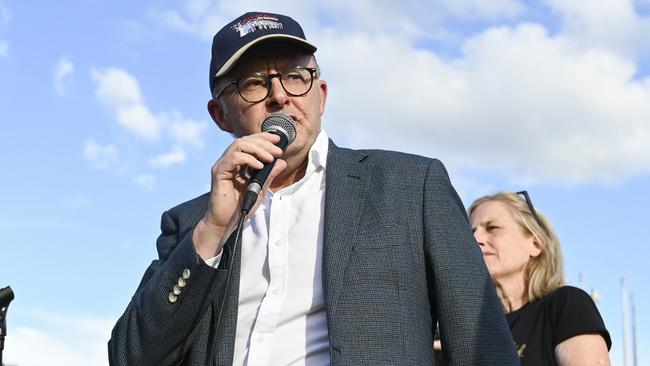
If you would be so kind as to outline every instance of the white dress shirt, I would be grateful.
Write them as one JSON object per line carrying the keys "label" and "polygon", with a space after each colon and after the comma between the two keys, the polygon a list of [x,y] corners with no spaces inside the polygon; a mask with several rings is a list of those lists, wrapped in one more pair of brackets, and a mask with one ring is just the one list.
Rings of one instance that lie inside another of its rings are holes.
{"label": "white dress shirt", "polygon": [[[241,244],[241,267],[238,316],[234,352],[234,365],[330,365],[329,339],[322,282],[323,224],[326,162],[328,147],[328,136],[322,129],[309,153],[305,176],[297,182],[276,192],[267,192],[260,206],[244,225]],[[218,266],[220,256],[207,262],[214,267]]]}

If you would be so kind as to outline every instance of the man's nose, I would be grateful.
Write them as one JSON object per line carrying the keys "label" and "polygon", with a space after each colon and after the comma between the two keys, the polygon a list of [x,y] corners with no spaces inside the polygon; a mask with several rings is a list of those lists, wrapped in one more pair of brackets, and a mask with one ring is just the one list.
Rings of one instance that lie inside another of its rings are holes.
{"label": "man's nose", "polygon": [[281,83],[279,78],[273,78],[269,81],[271,83],[269,95],[266,101],[268,106],[281,106],[286,104],[289,100],[289,96],[283,87]]}

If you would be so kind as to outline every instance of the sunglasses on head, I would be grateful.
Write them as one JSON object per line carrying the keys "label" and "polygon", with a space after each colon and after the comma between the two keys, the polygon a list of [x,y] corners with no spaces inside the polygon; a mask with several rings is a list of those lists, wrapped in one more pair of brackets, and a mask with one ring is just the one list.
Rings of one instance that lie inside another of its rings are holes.
{"label": "sunglasses on head", "polygon": [[548,230],[544,224],[542,222],[538,216],[534,207],[527,191],[523,189],[523,191],[516,192],[516,194],[523,196],[526,202],[533,217],[540,227],[544,230],[546,234],[550,236],[550,234]]}

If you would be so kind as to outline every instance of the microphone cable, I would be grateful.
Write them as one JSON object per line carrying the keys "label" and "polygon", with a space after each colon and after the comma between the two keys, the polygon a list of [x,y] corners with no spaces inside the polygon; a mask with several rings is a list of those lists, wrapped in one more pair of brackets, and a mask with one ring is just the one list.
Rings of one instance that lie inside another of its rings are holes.
{"label": "microphone cable", "polygon": [[[216,327],[214,333],[211,331],[208,337],[210,343],[209,347],[207,360],[209,365],[214,364],[215,360],[214,358],[215,354],[215,342],[219,335],[221,328],[221,321],[227,298],[228,300],[232,272],[235,258],[237,254],[237,250],[240,245],[242,231],[243,233],[244,220],[250,209],[250,208],[243,207],[240,212],[234,241],[230,253],[229,264],[227,270],[226,280],[224,293],[217,317]],[[214,307],[213,309],[213,315],[214,313]]]}

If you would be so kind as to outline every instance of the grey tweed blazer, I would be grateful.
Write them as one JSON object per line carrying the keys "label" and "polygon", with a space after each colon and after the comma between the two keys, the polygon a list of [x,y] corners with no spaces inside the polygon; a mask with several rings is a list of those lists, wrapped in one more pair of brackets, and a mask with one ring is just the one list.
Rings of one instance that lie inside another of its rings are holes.
{"label": "grey tweed blazer", "polygon": [[[439,325],[447,363],[451,365],[518,365],[511,336],[491,280],[468,224],[464,208],[449,180],[444,166],[437,160],[401,153],[373,150],[354,150],[339,148],[330,141],[327,164],[324,227],[323,279],[332,365],[435,365],[432,344],[436,321]],[[207,266],[195,253],[191,232],[207,208],[207,194],[170,209],[162,215],[161,234],[157,242],[159,258],[151,263],[125,312],[115,325],[108,346],[110,365],[207,365],[209,357],[218,365],[232,365],[237,315],[240,257],[235,255],[229,293],[224,292],[232,241],[227,245],[218,270]],[[182,277],[187,277],[175,302],[170,302],[169,293]],[[216,320],[224,295],[226,297],[220,329],[216,329]]]}

